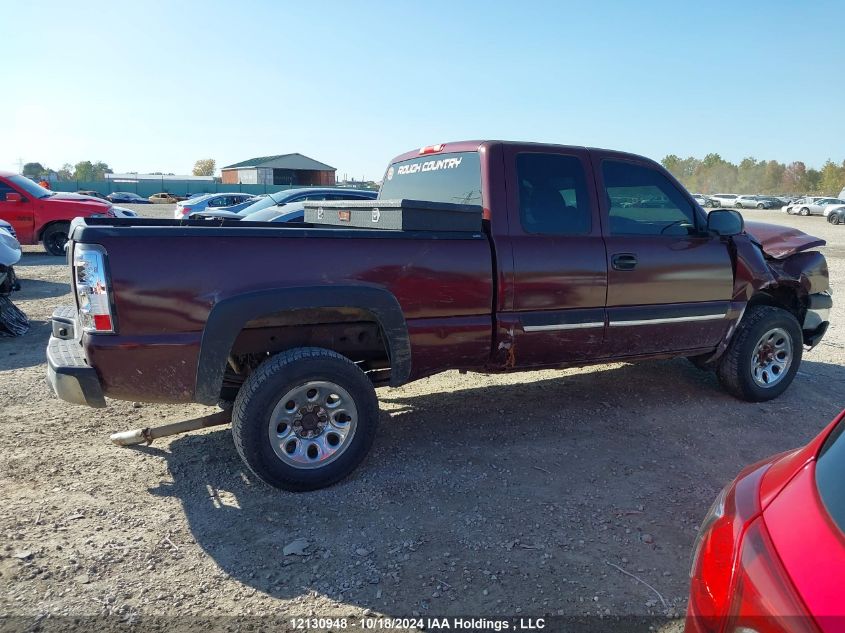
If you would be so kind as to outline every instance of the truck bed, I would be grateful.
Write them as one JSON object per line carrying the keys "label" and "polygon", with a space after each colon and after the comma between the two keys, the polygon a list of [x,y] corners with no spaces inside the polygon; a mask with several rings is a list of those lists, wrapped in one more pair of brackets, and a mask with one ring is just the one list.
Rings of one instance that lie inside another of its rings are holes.
{"label": "truck bed", "polygon": [[[409,378],[423,377],[450,367],[482,368],[489,358],[492,334],[493,278],[491,247],[486,233],[418,231],[393,231],[226,221],[98,218],[74,221],[70,243],[97,243],[106,249],[114,300],[116,334],[85,336],[83,342],[90,364],[98,370],[107,396],[125,400],[137,398],[136,374],[145,373],[156,375],[155,399],[167,402],[194,401],[199,358],[209,314],[216,305],[234,297],[276,292],[283,295],[299,289],[336,288],[386,289],[398,302],[407,327],[411,353]],[[136,375],[125,371],[125,347],[132,346]],[[448,346],[448,357],[441,352]]]}

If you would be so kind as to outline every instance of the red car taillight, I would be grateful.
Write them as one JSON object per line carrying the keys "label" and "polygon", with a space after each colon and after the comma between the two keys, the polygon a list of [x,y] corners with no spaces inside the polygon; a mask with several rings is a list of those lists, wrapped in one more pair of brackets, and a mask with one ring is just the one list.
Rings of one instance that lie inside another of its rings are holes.
{"label": "red car taillight", "polygon": [[[692,561],[690,599],[686,624],[687,633],[730,633],[742,631],[756,631],[760,633],[787,631],[814,631],[799,600],[789,588],[788,577],[782,569],[760,518],[760,483],[770,464],[743,472],[734,484],[723,491],[705,518],[697,538]],[[805,617],[800,627],[791,618],[787,621],[780,616],[796,616],[801,614]]]}
{"label": "red car taillight", "polygon": [[180,207],[180,208],[182,215],[187,215],[192,212],[192,208],[182,206],[184,207]]}
{"label": "red car taillight", "polygon": [[760,633],[819,633],[800,598],[796,594],[768,535],[762,517],[752,523],[743,538],[740,562],[737,573],[737,581],[729,616],[726,625],[726,631],[756,631]]}

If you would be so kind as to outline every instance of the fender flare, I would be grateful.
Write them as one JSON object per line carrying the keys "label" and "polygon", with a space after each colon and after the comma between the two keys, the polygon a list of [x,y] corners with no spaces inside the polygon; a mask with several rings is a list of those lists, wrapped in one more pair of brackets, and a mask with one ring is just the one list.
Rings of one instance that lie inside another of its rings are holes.
{"label": "fender flare", "polygon": [[333,285],[278,288],[247,293],[223,299],[212,306],[202,336],[196,376],[195,401],[202,404],[212,405],[218,402],[228,357],[236,338],[249,321],[272,313],[299,309],[318,308],[358,308],[371,313],[378,323],[386,340],[391,367],[390,386],[398,386],[407,382],[411,371],[411,355],[409,335],[402,309],[394,295],[384,288],[360,285]]}

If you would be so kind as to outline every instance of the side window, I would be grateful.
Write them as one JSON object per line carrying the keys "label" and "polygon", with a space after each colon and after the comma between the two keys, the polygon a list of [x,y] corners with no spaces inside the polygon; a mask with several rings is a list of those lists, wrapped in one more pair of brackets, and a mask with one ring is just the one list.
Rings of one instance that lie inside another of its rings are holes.
{"label": "side window", "polygon": [[623,161],[606,160],[601,164],[609,210],[609,232],[613,235],[686,235],[696,233],[695,213],[692,205],[683,195],[665,176],[655,169]]}
{"label": "side window", "polygon": [[16,192],[12,187],[4,182],[0,181],[0,202],[5,202],[7,193],[12,193]]}
{"label": "side window", "polygon": [[224,206],[225,198],[223,197],[215,197],[210,200],[207,204],[208,207],[220,207]]}
{"label": "side window", "polygon": [[517,175],[519,186],[519,204],[521,225],[528,234],[584,235],[590,232],[592,223],[586,178],[582,162],[577,157],[554,154],[534,153],[522,153],[517,156]]}

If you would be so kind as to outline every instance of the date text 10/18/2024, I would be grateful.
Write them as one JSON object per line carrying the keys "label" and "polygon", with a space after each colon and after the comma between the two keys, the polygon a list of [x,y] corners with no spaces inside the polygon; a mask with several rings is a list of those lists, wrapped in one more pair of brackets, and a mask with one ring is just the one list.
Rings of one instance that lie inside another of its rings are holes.
{"label": "date text 10/18/2024", "polygon": [[379,617],[339,618],[291,618],[290,623],[292,629],[305,631],[352,630],[405,630],[409,629],[430,630],[489,631],[539,631],[545,629],[546,621],[542,618],[502,618],[498,619],[447,617],[424,617],[401,618]]}

